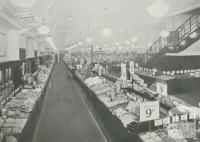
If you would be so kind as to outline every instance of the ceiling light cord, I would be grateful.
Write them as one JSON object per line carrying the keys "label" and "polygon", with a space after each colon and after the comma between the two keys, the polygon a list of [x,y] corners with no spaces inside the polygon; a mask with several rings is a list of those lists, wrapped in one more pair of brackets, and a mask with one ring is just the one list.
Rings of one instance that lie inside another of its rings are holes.
{"label": "ceiling light cord", "polygon": [[90,25],[89,23],[87,27],[88,29],[88,37],[90,37]]}
{"label": "ceiling light cord", "polygon": [[135,36],[135,24],[133,24],[133,36]]}
{"label": "ceiling light cord", "polygon": [[105,7],[105,27],[109,26],[108,25],[107,12],[108,8],[107,10],[107,7]]}
{"label": "ceiling light cord", "polygon": [[82,41],[82,33],[80,31],[80,41]]}

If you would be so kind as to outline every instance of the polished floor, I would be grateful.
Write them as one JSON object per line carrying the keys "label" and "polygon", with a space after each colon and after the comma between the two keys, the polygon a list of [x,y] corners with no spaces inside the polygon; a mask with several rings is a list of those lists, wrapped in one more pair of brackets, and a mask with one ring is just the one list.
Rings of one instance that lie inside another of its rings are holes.
{"label": "polished floor", "polygon": [[47,95],[44,101],[39,119],[36,128],[32,142],[105,142],[107,141],[96,121],[87,106],[86,103],[81,95],[83,95],[83,91],[82,93],[72,78],[70,73],[65,66],[63,62],[59,63],[55,63],[55,67],[50,80],[47,91]]}

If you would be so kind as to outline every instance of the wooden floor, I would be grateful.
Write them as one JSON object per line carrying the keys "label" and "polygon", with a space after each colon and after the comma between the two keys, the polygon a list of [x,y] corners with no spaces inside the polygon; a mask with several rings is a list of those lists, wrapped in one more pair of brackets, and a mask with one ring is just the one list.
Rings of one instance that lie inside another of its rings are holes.
{"label": "wooden floor", "polygon": [[105,142],[107,141],[101,130],[87,106],[82,96],[84,94],[76,88],[77,86],[72,78],[70,73],[65,66],[63,62],[56,64],[54,70],[50,79],[50,82],[47,91],[47,95],[44,101],[39,119],[36,128],[32,142]]}

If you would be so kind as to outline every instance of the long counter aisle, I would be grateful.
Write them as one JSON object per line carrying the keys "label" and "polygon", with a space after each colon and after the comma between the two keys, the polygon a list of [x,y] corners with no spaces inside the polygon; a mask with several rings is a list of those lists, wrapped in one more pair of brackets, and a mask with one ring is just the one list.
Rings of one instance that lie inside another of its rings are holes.
{"label": "long counter aisle", "polygon": [[76,87],[70,73],[65,66],[63,62],[56,64],[50,80],[49,85],[47,91],[47,95],[44,101],[41,112],[36,129],[33,140],[33,142],[103,142],[107,141],[101,130],[98,125],[80,94],[80,93]]}

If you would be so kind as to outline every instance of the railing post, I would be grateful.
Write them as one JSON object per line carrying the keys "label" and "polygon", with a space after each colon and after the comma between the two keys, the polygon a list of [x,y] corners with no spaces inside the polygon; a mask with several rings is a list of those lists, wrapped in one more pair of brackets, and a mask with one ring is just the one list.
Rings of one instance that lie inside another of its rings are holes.
{"label": "railing post", "polygon": [[192,32],[192,28],[191,25],[192,17],[189,22],[190,30],[190,34]]}

